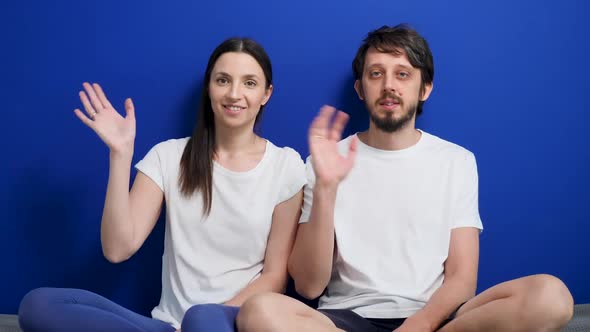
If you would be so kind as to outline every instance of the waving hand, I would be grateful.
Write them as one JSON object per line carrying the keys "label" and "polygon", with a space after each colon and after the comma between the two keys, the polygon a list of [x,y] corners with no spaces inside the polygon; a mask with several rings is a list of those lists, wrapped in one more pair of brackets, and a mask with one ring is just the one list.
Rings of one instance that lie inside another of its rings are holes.
{"label": "waving hand", "polygon": [[86,115],[79,109],[73,110],[80,120],[94,131],[109,148],[111,152],[122,153],[132,153],[136,130],[136,125],[134,107],[130,97],[125,102],[126,117],[121,116],[113,107],[107,98],[101,87],[97,84],[83,83],[84,91],[80,91],[79,96],[82,103],[86,111]]}
{"label": "waving hand", "polygon": [[[342,133],[349,117],[345,112],[337,111],[334,107],[328,106],[323,106],[318,114],[310,125],[308,138],[312,161],[317,183],[322,183],[332,185],[337,185],[343,180],[350,171],[354,163],[357,145],[356,136],[351,142],[347,156],[342,156],[339,152],[338,147],[338,143],[342,137]],[[331,121],[335,112],[336,115],[333,121]]]}

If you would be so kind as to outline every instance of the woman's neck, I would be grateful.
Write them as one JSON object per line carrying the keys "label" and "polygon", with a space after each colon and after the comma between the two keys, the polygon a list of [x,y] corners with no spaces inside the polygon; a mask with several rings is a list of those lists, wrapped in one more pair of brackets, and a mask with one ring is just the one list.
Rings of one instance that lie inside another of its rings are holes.
{"label": "woman's neck", "polygon": [[253,132],[252,128],[246,128],[243,130],[237,130],[234,128],[229,129],[221,127],[216,129],[215,146],[216,154],[226,154],[233,155],[251,152],[252,150],[256,150],[256,147],[262,139]]}
{"label": "woman's neck", "polygon": [[236,130],[236,128],[231,128],[231,131],[224,128],[216,128],[216,136],[214,160],[223,167],[233,171],[246,171],[252,169],[260,162],[264,155],[266,148],[266,141],[254,133],[253,128],[247,128],[247,130]]}

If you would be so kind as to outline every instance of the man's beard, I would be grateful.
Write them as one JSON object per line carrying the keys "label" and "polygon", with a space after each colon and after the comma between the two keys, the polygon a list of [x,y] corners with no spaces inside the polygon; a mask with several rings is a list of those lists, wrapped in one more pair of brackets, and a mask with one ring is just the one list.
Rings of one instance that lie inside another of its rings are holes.
{"label": "man's beard", "polygon": [[[366,104],[368,110],[371,121],[375,124],[377,128],[384,131],[388,133],[392,133],[397,131],[406,126],[412,119],[416,113],[418,105],[417,103],[408,105],[408,109],[406,113],[402,117],[398,119],[394,118],[394,113],[386,113],[384,117],[380,117]],[[381,98],[376,102],[376,107],[378,107],[381,100],[386,98],[395,99],[399,103],[399,107],[403,110],[405,104],[403,102],[400,98],[392,94],[383,94]]]}

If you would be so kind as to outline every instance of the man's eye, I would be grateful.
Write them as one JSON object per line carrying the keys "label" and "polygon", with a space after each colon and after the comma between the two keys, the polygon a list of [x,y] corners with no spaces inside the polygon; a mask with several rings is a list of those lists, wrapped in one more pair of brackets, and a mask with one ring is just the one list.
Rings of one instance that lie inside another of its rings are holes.
{"label": "man's eye", "polygon": [[372,71],[370,74],[371,77],[379,77],[381,76],[381,72],[377,71]]}

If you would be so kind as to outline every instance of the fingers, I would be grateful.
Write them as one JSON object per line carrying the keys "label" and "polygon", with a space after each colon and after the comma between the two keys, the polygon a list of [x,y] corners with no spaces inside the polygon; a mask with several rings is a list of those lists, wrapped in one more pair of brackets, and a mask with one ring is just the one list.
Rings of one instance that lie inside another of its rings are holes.
{"label": "fingers", "polygon": [[95,111],[98,112],[102,111],[105,107],[99,99],[94,89],[89,83],[86,82],[82,84],[86,92]]}
{"label": "fingers", "polygon": [[84,114],[83,112],[78,109],[75,109],[74,112],[79,119],[86,125],[91,128],[93,128],[93,121],[85,115]]}
{"label": "fingers", "polygon": [[347,123],[349,118],[349,115],[344,112],[340,111],[338,111],[335,118],[329,133],[329,139],[339,141],[341,140],[342,134]]}
{"label": "fingers", "polygon": [[103,90],[100,86],[99,84],[95,83],[92,86],[98,98],[104,107],[111,108],[112,108],[112,105],[111,104],[106,97],[106,96]]}
{"label": "fingers", "polygon": [[97,113],[96,111],[91,104],[85,92],[84,91],[80,91],[79,94],[80,99],[88,115],[91,119],[95,119],[94,118]]}
{"label": "fingers", "polygon": [[125,102],[125,106],[126,116],[131,118],[135,118],[134,106],[131,98],[127,98]]}
{"label": "fingers", "polygon": [[329,132],[328,127],[330,123],[332,116],[336,110],[334,107],[325,105],[320,110],[319,114],[315,117],[310,126],[309,133],[309,138],[316,137],[327,138]]}
{"label": "fingers", "polygon": [[357,136],[355,135],[353,136],[352,136],[350,144],[348,153],[346,157],[346,160],[350,163],[351,167],[356,157],[357,152],[358,140]]}
{"label": "fingers", "polygon": [[[350,116],[343,111],[337,111],[334,107],[326,105],[322,107],[318,115],[315,117],[310,126],[309,133],[309,137],[325,138],[331,140],[338,141],[342,138],[342,134]],[[334,120],[332,121],[333,116]]]}

